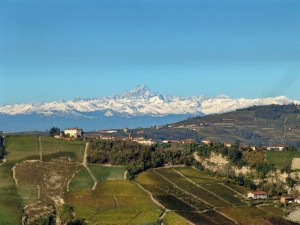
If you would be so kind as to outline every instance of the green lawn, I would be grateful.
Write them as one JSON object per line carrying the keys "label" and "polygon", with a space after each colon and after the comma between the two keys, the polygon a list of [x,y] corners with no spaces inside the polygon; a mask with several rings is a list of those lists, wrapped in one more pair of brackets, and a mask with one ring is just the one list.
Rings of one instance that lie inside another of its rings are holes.
{"label": "green lawn", "polygon": [[95,191],[75,191],[67,193],[66,198],[67,203],[74,205],[76,217],[80,218],[84,218],[88,220],[90,224],[142,224],[153,223],[157,221],[162,212],[160,208],[151,200],[149,194],[140,189],[136,184],[126,180],[116,180],[112,181],[105,181],[98,184]]}
{"label": "green lawn", "polygon": [[291,166],[292,161],[294,157],[299,158],[300,158],[300,152],[290,151],[267,151],[266,156],[267,161],[274,165],[278,168],[285,168]]}
{"label": "green lawn", "polygon": [[41,144],[42,148],[43,160],[49,160],[49,159],[63,156],[69,157],[77,161],[82,162],[85,148],[85,142],[72,140],[71,141],[67,140],[57,139],[50,137],[43,137],[45,136],[41,137]]}

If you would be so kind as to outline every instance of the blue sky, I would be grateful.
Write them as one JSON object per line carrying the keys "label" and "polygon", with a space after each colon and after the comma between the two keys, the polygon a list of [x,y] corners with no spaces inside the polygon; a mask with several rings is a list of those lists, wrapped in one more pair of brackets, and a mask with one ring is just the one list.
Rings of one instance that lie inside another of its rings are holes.
{"label": "blue sky", "polygon": [[224,94],[234,98],[240,97],[253,98],[270,97],[284,95],[290,98],[300,100],[300,1],[294,0],[96,0],[0,0],[0,104],[54,101],[60,99],[71,99],[78,96],[83,98],[98,97],[121,93],[144,83],[152,90],[164,94],[184,96],[201,95],[214,96]]}

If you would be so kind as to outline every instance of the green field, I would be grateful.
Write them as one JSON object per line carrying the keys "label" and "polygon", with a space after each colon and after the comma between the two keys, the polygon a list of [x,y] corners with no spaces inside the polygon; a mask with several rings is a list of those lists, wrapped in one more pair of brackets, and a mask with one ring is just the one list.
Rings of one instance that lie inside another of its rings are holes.
{"label": "green field", "polygon": [[16,135],[12,136],[7,136],[5,139],[5,143],[7,155],[7,158],[8,162],[15,163],[28,159],[39,159],[38,142],[38,137],[36,136],[24,135]]}
{"label": "green field", "polygon": [[249,221],[254,220],[258,220],[262,218],[274,217],[273,216],[272,214],[265,211],[256,207],[251,207],[248,206],[244,207],[240,207],[220,208],[216,210],[231,218],[236,221],[241,222]]}
{"label": "green field", "polygon": [[0,224],[19,225],[21,220],[21,205],[29,199],[22,199],[19,194],[24,194],[24,196],[32,195],[30,194],[33,189],[25,190],[20,190],[21,192],[18,191],[16,187],[15,182],[12,177],[12,168],[15,163],[22,161],[26,159],[39,159],[38,150],[38,142],[36,136],[32,136],[26,135],[24,136],[18,135],[14,136],[7,136],[5,139],[5,143],[7,155],[6,156],[7,162],[0,166]]}
{"label": "green field", "polygon": [[88,166],[98,181],[114,180],[119,179],[124,179],[125,166],[103,166],[99,164],[88,164]]}
{"label": "green field", "polygon": [[79,191],[90,190],[93,188],[94,182],[92,178],[85,167],[84,166],[80,166],[77,171],[75,175],[69,184],[69,190],[72,191]]}
{"label": "green field", "polygon": [[73,141],[57,139],[50,137],[41,137],[41,143],[43,158],[43,160],[49,160],[53,158],[62,157],[69,157],[77,161],[82,162],[85,148],[85,142],[72,140]]}
{"label": "green field", "polygon": [[153,223],[157,221],[162,213],[161,209],[151,200],[149,195],[138,187],[136,184],[126,180],[115,180],[113,181],[105,181],[98,184],[95,191],[75,191],[67,193],[66,198],[67,202],[75,207],[75,213],[77,218],[84,218],[88,220],[90,224],[113,224],[142,224]]}
{"label": "green field", "polygon": [[191,223],[187,220],[182,217],[174,212],[170,211],[172,212],[168,212],[166,216],[163,219],[163,224],[168,225],[190,225]]}
{"label": "green field", "polygon": [[0,166],[0,178],[1,176],[0,183],[0,224],[18,225],[20,224],[21,216],[21,210],[20,208],[21,204],[21,200],[19,197],[15,184],[14,180],[12,178],[11,164],[4,164]]}
{"label": "green field", "polygon": [[266,156],[267,161],[274,165],[278,168],[286,168],[291,166],[292,161],[294,157],[299,158],[300,158],[300,152],[292,151],[267,151]]}

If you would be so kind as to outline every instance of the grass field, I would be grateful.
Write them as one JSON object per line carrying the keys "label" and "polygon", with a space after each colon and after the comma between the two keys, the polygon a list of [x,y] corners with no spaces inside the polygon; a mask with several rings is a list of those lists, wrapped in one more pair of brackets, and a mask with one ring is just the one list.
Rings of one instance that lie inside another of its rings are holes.
{"label": "grass field", "polygon": [[284,216],[284,210],[280,208],[276,207],[273,205],[259,205],[261,206],[257,206],[261,209],[267,211],[275,216],[280,216],[280,217]]}
{"label": "grass field", "polygon": [[95,191],[75,191],[67,193],[66,198],[67,202],[75,207],[76,217],[88,219],[89,224],[141,224],[153,223],[157,221],[162,213],[161,209],[151,200],[149,195],[138,187],[136,184],[126,180],[116,180],[112,181],[105,181],[98,184]]}
{"label": "grass field", "polygon": [[16,163],[22,161],[26,159],[39,159],[38,144],[38,138],[37,136],[23,135],[15,135],[13,136],[8,136],[5,138],[5,142],[7,155],[7,160],[12,163]]}
{"label": "grass field", "polygon": [[103,166],[99,164],[88,164],[88,166],[98,181],[113,180],[120,179],[124,179],[124,177],[125,167],[121,166]]}
{"label": "grass field", "polygon": [[53,158],[62,157],[69,157],[77,161],[82,162],[85,148],[85,142],[72,140],[72,141],[57,139],[50,137],[43,137],[45,136],[41,137],[41,144],[42,148],[43,160],[49,160]]}
{"label": "grass field", "polygon": [[[36,136],[31,136],[27,135],[25,136],[17,135],[15,136],[7,136],[5,140],[6,152],[7,152],[6,159],[7,159],[6,163],[0,166],[0,224],[19,225],[21,220],[21,207],[25,200],[21,198],[17,189],[14,181],[12,175],[12,168],[15,163],[22,161],[26,159],[39,159],[38,150],[38,142]],[[32,189],[28,190],[21,190],[20,194],[29,195],[31,194]]]}
{"label": "grass field", "polygon": [[248,206],[244,207],[240,207],[220,208],[216,210],[231,218],[238,222],[249,221],[264,218],[273,217],[273,215],[272,214],[265,211],[256,207],[251,207]]}
{"label": "grass field", "polygon": [[173,213],[172,211],[167,213],[163,220],[163,224],[168,225],[190,225],[191,223],[187,220],[182,217],[174,212]]}
{"label": "grass field", "polygon": [[196,212],[188,212],[186,211],[178,212],[178,214],[186,218],[194,224],[199,225],[234,225],[235,223],[219,213],[214,210],[209,210],[207,211],[202,213]]}
{"label": "grass field", "polygon": [[1,176],[0,183],[0,224],[19,225],[21,220],[21,200],[17,191],[14,180],[12,178],[11,164],[4,164],[0,166],[0,178]]}
{"label": "grass field", "polygon": [[77,171],[75,175],[69,184],[69,190],[72,191],[78,191],[91,190],[94,184],[94,182],[92,178],[85,167],[84,166],[80,166]]}
{"label": "grass field", "polygon": [[285,168],[291,166],[292,161],[294,157],[300,158],[300,152],[290,151],[267,151],[266,156],[267,161],[273,164],[278,168]]}

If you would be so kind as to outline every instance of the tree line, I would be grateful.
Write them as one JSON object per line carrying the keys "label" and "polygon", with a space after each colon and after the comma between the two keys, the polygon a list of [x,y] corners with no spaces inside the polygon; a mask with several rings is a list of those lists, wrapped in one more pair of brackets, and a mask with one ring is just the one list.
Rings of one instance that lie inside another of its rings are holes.
{"label": "tree line", "polygon": [[160,167],[167,164],[170,165],[192,165],[194,161],[192,154],[196,149],[197,144],[195,143],[190,144],[170,143],[159,143],[151,146],[145,145],[140,144],[136,142],[128,140],[125,141],[121,140],[101,140],[91,139],[88,151],[87,161],[90,163],[94,163],[118,165],[126,165],[130,178],[137,174],[150,168]]}
{"label": "tree line", "polygon": [[279,105],[271,104],[273,105],[261,106],[253,106],[248,108],[242,109],[238,109],[235,111],[254,111],[256,117],[271,119],[278,119],[283,115],[281,114],[292,113],[300,113],[300,111],[299,106],[294,104],[283,105]]}

